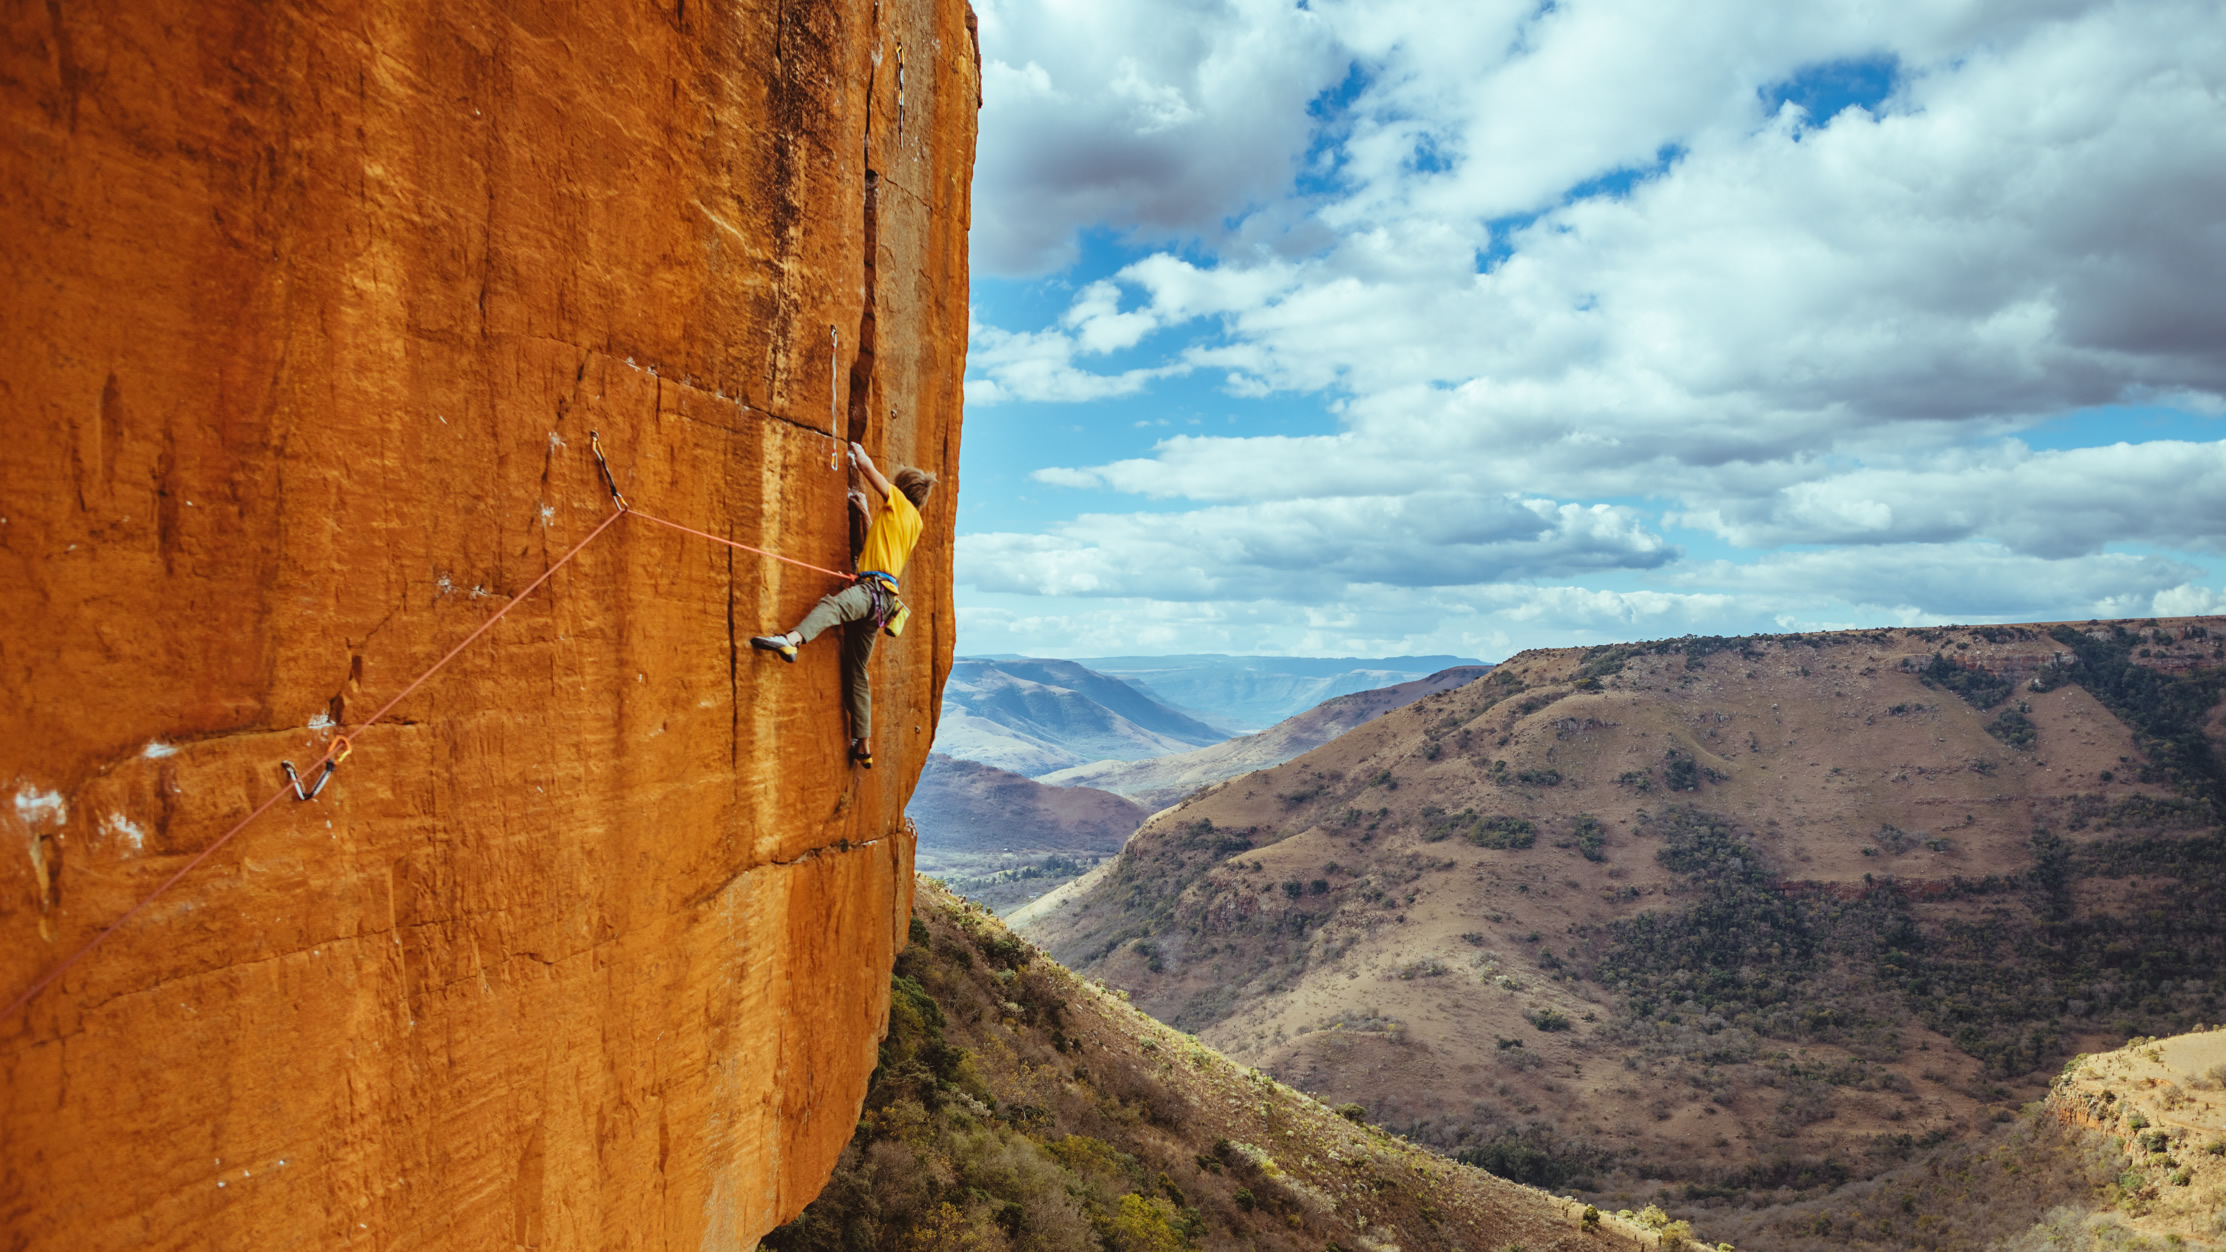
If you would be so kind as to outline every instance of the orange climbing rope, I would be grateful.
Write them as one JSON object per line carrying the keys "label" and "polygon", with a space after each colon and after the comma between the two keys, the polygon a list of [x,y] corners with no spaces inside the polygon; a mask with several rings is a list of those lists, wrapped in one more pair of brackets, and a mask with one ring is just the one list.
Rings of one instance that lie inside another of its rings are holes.
{"label": "orange climbing rope", "polygon": [[847,581],[855,581],[857,575],[820,566],[792,558],[761,548],[727,539],[643,512],[637,508],[629,508],[628,515],[740,550],[767,557],[773,560],[816,572],[828,574]]}
{"label": "orange climbing rope", "polygon": [[22,992],[0,1014],[0,1022],[7,1021],[130,921],[278,803],[291,790],[302,800],[314,799],[334,768],[352,752],[354,738],[383,720],[406,698],[483,636],[621,518],[630,515],[679,531],[795,566],[851,581],[856,575],[819,566],[640,512],[621,493],[594,432],[590,431],[590,447],[616,509],[506,603],[351,731],[336,733],[324,756],[311,764],[307,773],[325,772],[313,787],[305,791],[290,762],[286,763],[286,782],[185,864]]}

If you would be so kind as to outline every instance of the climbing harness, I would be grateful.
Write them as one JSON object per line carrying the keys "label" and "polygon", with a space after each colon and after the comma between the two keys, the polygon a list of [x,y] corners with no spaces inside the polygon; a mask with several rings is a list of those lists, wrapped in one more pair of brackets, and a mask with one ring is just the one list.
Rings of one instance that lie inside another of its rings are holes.
{"label": "climbing harness", "polygon": [[333,747],[324,760],[322,770],[314,785],[305,790],[292,762],[288,760],[281,760],[281,766],[299,801],[313,800],[325,787],[336,768],[352,752],[352,744],[346,736],[336,736]]}
{"label": "climbing harness", "polygon": [[909,619],[909,609],[899,597],[897,580],[888,574],[878,570],[858,571],[855,577],[857,583],[867,589],[873,606],[872,620],[875,629],[893,638],[900,637]]}

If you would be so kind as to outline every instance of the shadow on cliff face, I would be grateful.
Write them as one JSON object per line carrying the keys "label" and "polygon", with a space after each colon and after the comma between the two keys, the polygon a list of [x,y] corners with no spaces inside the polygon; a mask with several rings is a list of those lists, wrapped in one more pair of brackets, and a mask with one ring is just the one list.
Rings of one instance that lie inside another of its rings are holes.
{"label": "shadow on cliff face", "polygon": [[824,1192],[796,1220],[768,1235],[762,1245],[777,1252],[864,1252],[869,1249],[1111,1249],[1117,1252],[1213,1247],[1274,1249],[1503,1247],[1512,1240],[1532,1249],[1633,1246],[1613,1217],[1587,1232],[1578,1207],[1443,1159],[1360,1123],[1359,1106],[1334,1111],[1212,1051],[1052,963],[982,910],[922,879],[908,947],[895,965],[888,1032],[855,1135]]}

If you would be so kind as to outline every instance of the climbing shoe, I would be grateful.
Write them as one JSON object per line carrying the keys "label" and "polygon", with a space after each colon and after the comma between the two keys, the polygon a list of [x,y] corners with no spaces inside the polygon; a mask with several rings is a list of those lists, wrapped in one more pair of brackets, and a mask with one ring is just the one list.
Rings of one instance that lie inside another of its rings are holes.
{"label": "climbing shoe", "polygon": [[863,740],[853,740],[851,744],[851,758],[854,764],[869,770],[873,768],[873,760],[869,743]]}
{"label": "climbing shoe", "polygon": [[787,635],[753,637],[750,642],[754,649],[777,653],[785,662],[795,663],[799,650]]}

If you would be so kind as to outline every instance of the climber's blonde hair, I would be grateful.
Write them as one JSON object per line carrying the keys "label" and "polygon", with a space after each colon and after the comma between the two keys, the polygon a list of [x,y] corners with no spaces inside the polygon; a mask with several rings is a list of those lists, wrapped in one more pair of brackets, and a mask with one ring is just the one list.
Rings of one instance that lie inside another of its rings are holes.
{"label": "climber's blonde hair", "polygon": [[934,473],[912,467],[903,467],[896,472],[891,481],[896,488],[905,495],[915,508],[923,508],[938,482],[938,477]]}

